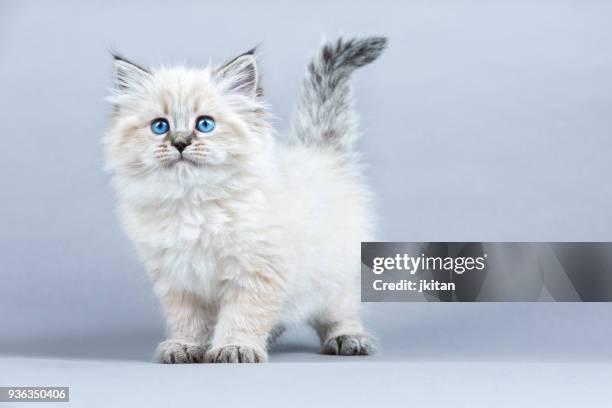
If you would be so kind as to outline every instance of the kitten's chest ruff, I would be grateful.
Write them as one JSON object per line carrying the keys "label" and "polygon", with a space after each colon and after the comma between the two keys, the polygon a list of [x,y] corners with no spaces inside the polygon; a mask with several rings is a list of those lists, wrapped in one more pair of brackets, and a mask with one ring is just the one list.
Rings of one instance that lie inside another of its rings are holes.
{"label": "kitten's chest ruff", "polygon": [[156,238],[155,240],[161,247],[183,249],[187,250],[202,245],[206,247],[214,243],[214,238],[222,240],[233,232],[235,221],[228,211],[220,202],[214,201],[191,202],[185,201],[175,201],[152,208],[140,217],[144,228],[150,236],[141,236],[146,241],[151,241],[150,238]]}
{"label": "kitten's chest ruff", "polygon": [[157,285],[162,285],[170,289],[193,291],[206,295],[214,293],[221,273],[227,248],[239,233],[236,227],[239,223],[227,208],[221,202],[213,201],[190,202],[188,199],[148,208],[134,209],[126,217],[126,226],[131,237],[135,242],[149,272]]}

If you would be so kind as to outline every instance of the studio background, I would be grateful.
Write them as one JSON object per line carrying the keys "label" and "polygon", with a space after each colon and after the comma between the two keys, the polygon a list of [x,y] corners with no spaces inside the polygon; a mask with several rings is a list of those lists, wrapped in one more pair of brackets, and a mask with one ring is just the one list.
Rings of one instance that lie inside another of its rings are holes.
{"label": "studio background", "polygon": [[[0,5],[0,113],[4,143],[0,163],[0,321],[0,351],[11,370],[0,370],[0,385],[42,382],[33,372],[77,382],[75,375],[40,370],[40,358],[114,361],[143,363],[131,376],[145,378],[152,352],[164,332],[162,315],[143,271],[114,215],[115,198],[104,170],[100,139],[108,123],[109,107],[104,100],[112,83],[112,49],[144,65],[221,62],[260,43],[259,61],[266,95],[280,136],[286,133],[306,63],[318,51],[322,36],[384,35],[390,38],[389,47],[378,62],[357,72],[352,79],[363,131],[360,145],[376,197],[380,219],[379,240],[393,241],[612,241],[612,159],[612,4],[608,2],[553,1],[533,2],[417,1],[260,2],[235,0],[228,2],[206,1],[97,1],[83,2],[3,1]],[[381,340],[383,352],[365,362],[523,361],[528,362],[611,362],[611,304],[369,304],[366,324]],[[317,339],[307,330],[292,330],[271,358],[271,362],[329,362],[328,367],[344,361],[317,355]],[[95,374],[85,370],[80,389],[95,390]],[[476,385],[489,378],[487,372],[469,369]],[[521,372],[513,373],[518,389],[525,386]],[[439,371],[425,364],[420,372]],[[550,369],[552,382],[558,369]]]}

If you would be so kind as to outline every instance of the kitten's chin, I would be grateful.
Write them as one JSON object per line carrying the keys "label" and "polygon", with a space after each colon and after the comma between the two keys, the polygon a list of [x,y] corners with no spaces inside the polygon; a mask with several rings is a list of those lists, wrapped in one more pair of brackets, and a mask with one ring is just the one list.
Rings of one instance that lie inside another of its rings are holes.
{"label": "kitten's chin", "polygon": [[204,164],[184,156],[179,158],[178,158],[171,161],[167,162],[164,163],[164,167],[169,168],[191,168],[202,167],[203,165]]}

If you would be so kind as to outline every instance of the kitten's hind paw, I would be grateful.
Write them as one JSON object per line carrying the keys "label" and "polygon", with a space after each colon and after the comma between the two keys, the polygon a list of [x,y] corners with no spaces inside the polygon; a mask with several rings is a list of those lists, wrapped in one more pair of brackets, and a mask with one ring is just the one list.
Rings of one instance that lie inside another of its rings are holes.
{"label": "kitten's hind paw", "polygon": [[374,339],[368,335],[358,334],[353,334],[349,335],[341,335],[327,339],[323,344],[322,349],[322,354],[347,356],[356,355],[369,355],[374,354],[376,347]]}
{"label": "kitten's hind paw", "polygon": [[205,361],[211,363],[258,363],[265,362],[267,358],[265,351],[256,349],[248,346],[229,345],[209,350],[205,356]]}
{"label": "kitten's hind paw", "polygon": [[167,364],[199,363],[203,363],[205,354],[208,348],[207,346],[195,343],[190,343],[180,340],[167,340],[159,344],[156,354],[159,362]]}

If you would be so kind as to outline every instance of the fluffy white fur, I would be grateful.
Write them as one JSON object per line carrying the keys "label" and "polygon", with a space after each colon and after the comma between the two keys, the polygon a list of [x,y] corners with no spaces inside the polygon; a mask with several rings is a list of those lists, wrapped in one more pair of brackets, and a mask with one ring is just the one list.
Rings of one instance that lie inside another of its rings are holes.
{"label": "fluffy white fur", "polygon": [[[118,214],[151,278],[168,320],[169,338],[158,347],[159,360],[168,363],[195,362],[259,362],[267,360],[267,341],[276,328],[305,321],[313,325],[319,334],[324,352],[332,354],[367,354],[373,351],[373,341],[364,331],[359,318],[360,241],[371,240],[373,223],[369,192],[354,154],[334,148],[333,144],[284,143],[278,140],[269,124],[267,114],[258,92],[259,84],[254,53],[247,53],[223,66],[194,69],[182,67],[148,70],[116,57],[117,85],[111,100],[115,108],[111,127],[104,139],[108,169],[112,172],[112,182],[119,199]],[[199,133],[194,129],[196,118],[207,114],[216,120],[216,128],[210,133]],[[170,133],[162,136],[150,132],[151,120],[161,117],[170,121]],[[190,136],[192,140],[182,154],[172,146],[173,138]]]}

